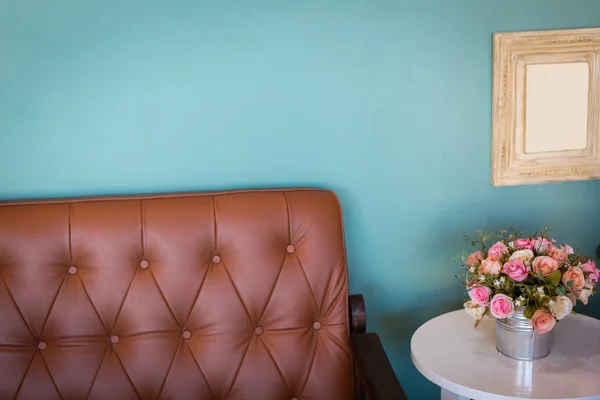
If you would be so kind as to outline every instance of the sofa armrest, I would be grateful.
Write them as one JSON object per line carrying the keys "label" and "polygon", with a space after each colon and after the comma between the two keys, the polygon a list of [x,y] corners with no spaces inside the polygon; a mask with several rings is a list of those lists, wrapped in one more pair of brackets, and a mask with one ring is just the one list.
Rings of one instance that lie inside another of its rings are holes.
{"label": "sofa armrest", "polygon": [[370,400],[407,400],[406,395],[395,374],[390,364],[379,337],[376,333],[356,333],[350,335],[350,342],[351,348],[355,362],[355,367]]}

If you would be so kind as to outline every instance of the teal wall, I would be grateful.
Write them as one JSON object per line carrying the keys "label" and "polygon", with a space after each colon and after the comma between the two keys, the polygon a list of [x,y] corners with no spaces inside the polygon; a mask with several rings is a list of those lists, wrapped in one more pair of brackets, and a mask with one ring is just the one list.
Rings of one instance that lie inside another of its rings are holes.
{"label": "teal wall", "polygon": [[[491,86],[492,31],[600,26],[600,0],[411,0],[254,0],[205,1],[93,0],[0,0],[0,199],[256,187],[311,186],[331,188],[339,194],[344,208],[352,292],[362,292],[367,297],[370,329],[379,331],[399,376],[412,399],[435,399],[438,389],[419,375],[410,362],[409,341],[414,330],[429,318],[461,306],[461,289],[453,277],[456,268],[448,259],[463,248],[462,235],[478,229],[498,229],[511,225],[527,230],[551,223],[558,239],[584,245],[589,254],[600,241],[600,181],[499,188],[490,186]],[[600,301],[597,307],[583,311],[600,315]]]}

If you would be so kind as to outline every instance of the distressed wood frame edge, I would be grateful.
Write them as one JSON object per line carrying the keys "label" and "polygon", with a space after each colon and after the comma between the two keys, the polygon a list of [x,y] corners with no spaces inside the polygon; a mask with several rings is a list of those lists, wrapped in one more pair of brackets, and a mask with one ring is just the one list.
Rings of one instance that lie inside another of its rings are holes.
{"label": "distressed wood frame edge", "polygon": [[[600,28],[573,29],[493,33],[493,81],[492,96],[493,100],[492,123],[491,181],[493,186],[504,186],[566,181],[600,179],[600,130],[599,126],[600,110]],[[517,89],[514,49],[518,49],[520,54],[531,52],[542,47],[553,49],[557,52],[569,53],[587,45],[593,48],[590,52],[595,55],[590,88],[594,89],[588,100],[588,135],[591,133],[595,139],[591,157],[569,157],[566,151],[553,158],[549,153],[541,153],[540,160],[530,157],[530,161],[515,163],[515,151],[514,147],[516,124],[515,116]]]}

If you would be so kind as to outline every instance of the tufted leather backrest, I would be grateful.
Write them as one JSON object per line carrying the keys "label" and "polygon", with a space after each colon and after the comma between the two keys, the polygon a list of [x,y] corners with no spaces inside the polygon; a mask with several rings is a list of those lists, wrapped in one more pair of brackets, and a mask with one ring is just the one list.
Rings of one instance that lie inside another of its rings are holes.
{"label": "tufted leather backrest", "polygon": [[316,190],[288,190],[27,202],[0,203],[0,399],[148,399],[349,400],[352,396],[352,376],[348,340],[347,277],[339,203],[331,192]]}

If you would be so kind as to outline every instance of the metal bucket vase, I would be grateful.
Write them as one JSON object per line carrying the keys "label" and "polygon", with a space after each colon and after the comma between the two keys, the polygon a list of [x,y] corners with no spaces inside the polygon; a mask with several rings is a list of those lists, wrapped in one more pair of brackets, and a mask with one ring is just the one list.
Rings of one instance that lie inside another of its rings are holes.
{"label": "metal bucket vase", "polygon": [[533,360],[542,358],[548,355],[551,351],[552,339],[552,331],[541,335],[534,332],[529,319],[523,316],[524,307],[519,307],[515,309],[513,317],[504,320],[496,319],[496,347],[499,352],[511,358],[519,360]]}

